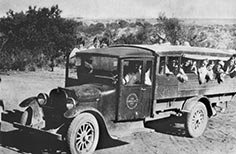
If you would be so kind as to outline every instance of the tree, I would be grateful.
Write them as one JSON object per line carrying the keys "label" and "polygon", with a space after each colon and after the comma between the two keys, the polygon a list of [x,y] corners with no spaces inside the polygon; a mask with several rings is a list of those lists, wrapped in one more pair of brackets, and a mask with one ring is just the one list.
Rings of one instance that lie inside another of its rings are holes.
{"label": "tree", "polygon": [[170,42],[173,45],[177,45],[181,38],[182,31],[181,27],[180,20],[176,18],[167,18],[164,13],[161,13],[159,16],[159,18],[157,20],[162,23],[164,31],[165,31],[166,36],[166,40]]}
{"label": "tree", "polygon": [[124,20],[120,20],[118,23],[120,26],[120,28],[124,28],[128,26],[130,24],[128,22]]}
{"label": "tree", "polygon": [[[66,55],[68,50],[74,46],[75,40],[74,32],[76,23],[74,21],[65,19],[60,17],[61,11],[57,5],[50,8],[37,8],[36,6],[32,7],[30,6],[26,12],[22,12],[16,13],[10,9],[7,13],[7,17],[1,18],[0,21],[0,33],[2,33],[7,41],[8,42],[4,42],[4,47],[1,48],[1,52],[3,52],[6,57],[13,57],[11,58],[6,58],[12,61],[8,69],[11,69],[13,65],[23,67],[25,67],[22,65],[13,64],[19,61],[26,61],[25,65],[29,63],[40,63],[39,58],[42,54],[46,56],[46,60],[57,57],[62,53]],[[4,63],[1,60],[0,63]],[[13,69],[19,69],[18,67]]]}

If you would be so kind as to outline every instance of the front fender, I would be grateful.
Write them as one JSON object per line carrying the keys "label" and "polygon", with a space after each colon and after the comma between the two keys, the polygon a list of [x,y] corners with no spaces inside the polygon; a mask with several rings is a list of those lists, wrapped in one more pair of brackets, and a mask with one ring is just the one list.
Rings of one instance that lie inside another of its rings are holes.
{"label": "front fender", "polygon": [[78,106],[76,107],[66,111],[64,114],[64,117],[67,118],[73,118],[77,116],[79,114],[86,111],[93,111],[99,113],[99,115],[103,116],[102,115],[97,109],[96,109],[92,107],[84,107]]}
{"label": "front fender", "polygon": [[21,119],[21,124],[23,125],[27,125],[32,127],[33,128],[40,129],[45,127],[44,113],[42,107],[38,104],[37,99],[31,97],[25,100],[20,104],[22,108],[23,107],[27,107],[27,108],[23,113]]}
{"label": "front fender", "polygon": [[33,104],[33,103],[37,103],[37,97],[30,97],[22,101],[19,105],[20,107],[24,108],[29,106]]}

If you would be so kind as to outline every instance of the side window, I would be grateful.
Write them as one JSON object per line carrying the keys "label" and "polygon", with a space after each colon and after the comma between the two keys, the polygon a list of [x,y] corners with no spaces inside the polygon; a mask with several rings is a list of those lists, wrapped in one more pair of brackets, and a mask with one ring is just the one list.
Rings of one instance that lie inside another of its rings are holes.
{"label": "side window", "polygon": [[196,74],[197,76],[197,60],[195,60],[187,58],[182,57],[181,66],[183,69],[185,73],[190,74]]}
{"label": "side window", "polygon": [[143,62],[140,60],[124,60],[123,71],[123,77],[122,81],[124,85],[137,85],[141,84],[141,77],[143,65]]}
{"label": "side window", "polygon": [[180,57],[173,56],[171,57],[161,57],[160,59],[160,63],[159,74],[164,74],[168,76],[170,76],[168,75],[174,76],[181,82],[183,82],[188,81],[188,77],[185,72],[180,63]]}
{"label": "side window", "polygon": [[[178,72],[178,57],[162,57],[161,56],[160,61],[159,74],[160,74],[173,75],[171,74],[176,75]],[[167,60],[165,59],[167,58]]]}

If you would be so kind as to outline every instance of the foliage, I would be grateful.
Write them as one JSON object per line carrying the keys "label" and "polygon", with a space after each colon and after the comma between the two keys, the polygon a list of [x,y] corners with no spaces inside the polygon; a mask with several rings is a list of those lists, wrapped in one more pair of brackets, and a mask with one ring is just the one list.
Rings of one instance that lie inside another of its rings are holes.
{"label": "foliage", "polygon": [[124,28],[128,26],[130,24],[128,22],[124,20],[121,20],[117,23],[119,23],[120,28]]}
{"label": "foliage", "polygon": [[39,8],[30,6],[26,12],[15,13],[14,11],[10,10],[7,13],[7,17],[1,18],[0,23],[0,32],[5,38],[1,37],[2,40],[5,41],[4,45],[2,44],[1,52],[1,56],[0,67],[7,69],[18,69],[23,70],[29,64],[38,62],[37,66],[41,66],[42,56],[46,62],[49,58],[54,58],[62,54],[65,55],[68,50],[73,47],[75,41],[74,32],[75,22],[71,20],[62,19],[60,15],[62,11],[61,11],[57,5],[50,8]]}
{"label": "foliage", "polygon": [[209,25],[185,24],[180,20],[176,18],[167,18],[164,13],[161,13],[154,24],[143,19],[129,20],[114,20],[111,22],[96,21],[89,24],[83,21],[77,21],[64,19],[60,16],[61,12],[57,5],[50,8],[43,8],[29,7],[26,12],[19,12],[17,13],[11,10],[7,11],[7,17],[0,18],[0,69],[5,69],[34,70],[34,67],[42,67],[47,65],[48,61],[56,58],[55,62],[59,63],[63,63],[63,58],[70,53],[72,46],[83,42],[87,48],[92,45],[94,38],[98,38],[100,42],[108,45],[117,44],[160,44],[168,42],[173,45],[183,45],[188,44],[192,46],[210,47],[211,48],[236,49],[236,25]]}
{"label": "foliage", "polygon": [[156,20],[158,20],[163,24],[162,26],[165,32],[166,38],[166,40],[170,42],[173,45],[177,45],[180,40],[182,32],[181,26],[180,24],[180,20],[176,18],[168,18],[164,15],[166,14],[160,14],[158,19]]}

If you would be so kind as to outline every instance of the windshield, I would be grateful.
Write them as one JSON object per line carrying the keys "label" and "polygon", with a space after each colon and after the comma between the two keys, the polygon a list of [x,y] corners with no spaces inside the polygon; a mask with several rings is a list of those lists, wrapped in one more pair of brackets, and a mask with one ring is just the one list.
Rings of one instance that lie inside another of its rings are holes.
{"label": "windshield", "polygon": [[116,75],[117,71],[118,60],[117,58],[100,56],[86,55],[80,55],[70,59],[69,72],[69,78],[79,79],[88,76],[92,77],[91,76],[99,78],[112,78]]}

